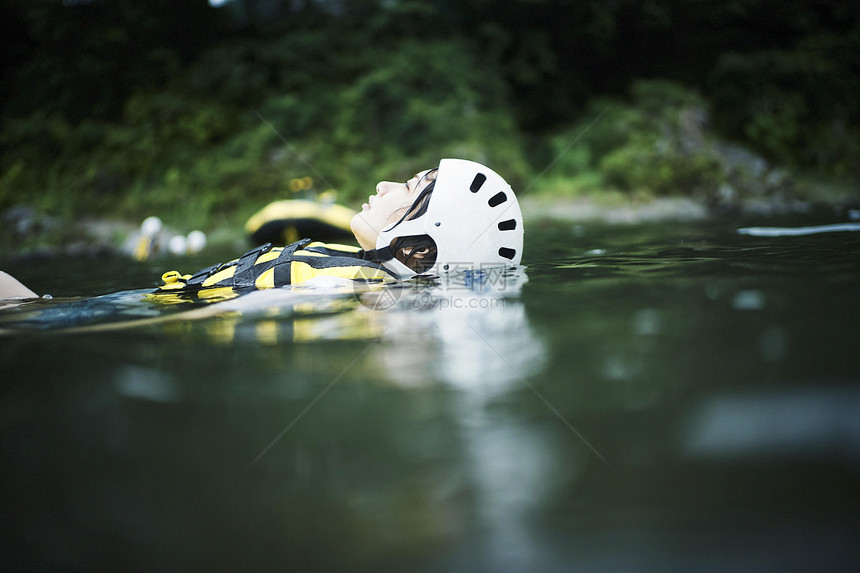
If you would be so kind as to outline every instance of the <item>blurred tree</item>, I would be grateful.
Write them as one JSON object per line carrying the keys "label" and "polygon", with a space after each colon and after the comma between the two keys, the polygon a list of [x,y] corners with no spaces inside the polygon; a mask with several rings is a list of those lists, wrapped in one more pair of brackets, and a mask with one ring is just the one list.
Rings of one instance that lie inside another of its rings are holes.
{"label": "blurred tree", "polygon": [[[529,163],[543,167],[569,145],[567,136],[595,116],[596,103],[626,92],[640,80],[670,80],[655,92],[670,106],[691,107],[674,100],[672,84],[699,94],[721,133],[757,149],[774,162],[819,169],[821,173],[860,177],[860,99],[860,4],[854,0],[787,0],[778,6],[764,0],[630,0],[562,2],[551,0],[232,0],[214,9],[206,0],[6,0],[0,7],[0,146],[0,207],[23,195],[72,190],[75,199],[106,209],[126,192],[128,200],[169,205],[181,188],[200,194],[207,209],[228,208],[248,196],[276,193],[286,177],[301,176],[311,160],[347,193],[358,193],[363,182],[391,169],[423,167],[428,158],[449,153],[504,162],[515,178],[526,179]],[[673,114],[636,96],[632,107],[612,107],[603,123],[624,128],[601,132],[599,125],[569,165],[557,165],[565,173],[584,169],[610,177],[618,186],[631,189],[650,176],[649,188],[676,189],[695,179],[713,188],[712,163],[705,155],[688,178],[681,139],[657,132],[678,124]],[[648,172],[658,143],[668,145],[662,175]]]}
{"label": "blurred tree", "polygon": [[4,37],[4,51],[19,55],[15,66],[7,69],[4,77],[3,114],[21,116],[37,109],[47,113],[60,112],[71,121],[78,121],[86,117],[101,118],[117,117],[122,108],[124,100],[136,91],[163,87],[182,71],[182,65],[194,58],[217,37],[220,29],[214,13],[206,0],[100,0],[70,2],[55,0],[12,0],[7,7],[9,21],[16,23],[16,33]]}

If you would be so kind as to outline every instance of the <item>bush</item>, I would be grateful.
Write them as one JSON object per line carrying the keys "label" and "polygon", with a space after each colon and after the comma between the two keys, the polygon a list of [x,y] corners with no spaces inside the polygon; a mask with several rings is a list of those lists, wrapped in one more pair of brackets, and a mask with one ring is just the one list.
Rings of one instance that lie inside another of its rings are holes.
{"label": "bush", "polygon": [[[400,46],[387,52],[380,60],[339,95],[337,101],[338,112],[333,145],[339,157],[349,156],[363,164],[350,166],[365,178],[372,180],[397,176],[405,178],[422,168],[436,164],[440,157],[453,155],[485,162],[496,167],[517,183],[526,178],[528,169],[520,144],[521,138],[507,109],[504,83],[476,58],[468,44],[455,41],[436,42],[405,40]],[[351,195],[360,191],[346,181],[344,185]]]}
{"label": "bush", "polygon": [[769,50],[748,54],[728,53],[721,56],[711,76],[715,116],[720,128],[734,138],[747,141],[772,161],[791,166],[812,167],[824,174],[860,177],[860,132],[857,128],[860,112],[856,94],[860,88],[860,80],[855,73],[857,48],[860,43],[860,34],[842,37],[830,35],[810,37],[791,50]]}
{"label": "bush", "polygon": [[708,104],[696,93],[677,84],[660,81],[640,81],[632,84],[628,101],[598,100],[591,103],[583,120],[568,130],[552,138],[550,150],[555,159],[550,176],[543,179],[538,187],[543,192],[574,195],[584,193],[613,197],[619,192],[636,197],[669,196],[694,196],[712,205],[732,206],[740,200],[765,197],[790,198],[795,191],[785,170],[776,168],[754,152],[721,139],[710,127]]}
{"label": "bush", "polygon": [[720,182],[721,164],[707,130],[708,111],[705,102],[694,92],[680,85],[663,81],[637,81],[631,87],[629,101],[597,100],[589,105],[582,121],[552,140],[551,151],[558,160],[552,167],[553,174],[545,188],[559,189],[559,179],[567,179],[571,190],[593,192],[606,188],[652,195],[713,194]]}

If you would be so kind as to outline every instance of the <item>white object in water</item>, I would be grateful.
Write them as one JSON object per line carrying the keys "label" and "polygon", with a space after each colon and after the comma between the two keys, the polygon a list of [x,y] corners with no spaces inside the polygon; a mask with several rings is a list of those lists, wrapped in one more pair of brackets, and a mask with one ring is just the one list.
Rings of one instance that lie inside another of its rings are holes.
{"label": "white object in water", "polygon": [[200,252],[207,245],[207,237],[205,233],[199,230],[192,230],[187,236],[187,249],[190,254],[195,254]]}
{"label": "white object in water", "polygon": [[152,237],[159,233],[162,230],[163,226],[162,222],[160,218],[156,216],[152,216],[145,218],[141,225],[141,231],[144,235],[148,237]]}
{"label": "white object in water", "polygon": [[755,236],[773,237],[782,236],[800,236],[831,232],[860,231],[860,223],[845,223],[841,224],[836,224],[802,227],[758,227],[742,228],[737,231],[740,234]]}
{"label": "white object in water", "polygon": [[185,237],[181,235],[177,235],[170,238],[168,245],[168,249],[172,254],[177,255],[181,255],[186,254],[187,250],[187,241]]}

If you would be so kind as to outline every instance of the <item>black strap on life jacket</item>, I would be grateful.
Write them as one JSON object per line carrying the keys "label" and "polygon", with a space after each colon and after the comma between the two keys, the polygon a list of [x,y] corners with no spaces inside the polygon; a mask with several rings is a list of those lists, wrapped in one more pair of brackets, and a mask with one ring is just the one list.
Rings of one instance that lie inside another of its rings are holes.
{"label": "black strap on life jacket", "polygon": [[271,268],[275,267],[274,285],[279,286],[290,284],[290,263],[293,259],[293,254],[310,243],[311,239],[302,239],[282,248],[281,252],[277,258],[262,264],[256,264],[257,258],[271,249],[271,245],[267,243],[268,248],[258,253],[254,250],[242,256],[239,260],[233,278],[233,288],[254,287],[258,277]]}
{"label": "black strap on life jacket", "polygon": [[202,269],[193,275],[185,284],[186,286],[199,286],[210,276],[221,270],[230,266],[235,265],[235,261],[230,263],[221,263]]}
{"label": "black strap on life jacket", "polygon": [[275,284],[281,286],[290,283],[290,269],[289,264],[295,251],[300,250],[310,243],[311,239],[303,239],[282,248],[281,252],[277,258],[260,265],[255,264],[259,257],[272,250],[272,243],[267,243],[259,246],[247,252],[235,261],[211,266],[196,272],[186,283],[186,287],[192,287],[201,288],[203,282],[211,276],[232,266],[236,267],[229,286],[240,289],[254,287],[257,279],[262,273],[275,266]]}
{"label": "black strap on life jacket", "polygon": [[239,259],[238,258],[232,280],[234,288],[240,288],[254,286],[255,276],[255,263],[260,256],[271,250],[273,244],[267,243],[243,254]]}
{"label": "black strap on life jacket", "polygon": [[273,266],[274,270],[273,282],[276,287],[287,285],[291,283],[291,272],[290,263],[293,259],[293,255],[297,250],[301,250],[313,241],[306,238],[284,247],[278,258],[273,261],[271,265],[266,265],[266,269],[261,269],[254,281],[261,274]]}
{"label": "black strap on life jacket", "polygon": [[249,261],[252,266],[254,261],[261,255],[272,249],[272,243],[266,243],[255,248],[242,255],[238,260],[214,265],[200,270],[196,273],[186,282],[186,286],[200,286],[207,279],[214,274],[232,266],[239,266],[234,273],[234,279],[241,269],[246,273],[249,266]]}
{"label": "black strap on life jacket", "polygon": [[371,261],[348,255],[321,257],[298,255],[291,260],[308,264],[311,268],[318,269],[323,269],[339,267],[357,267],[355,266],[368,267],[389,272],[378,263]]}
{"label": "black strap on life jacket", "polygon": [[376,263],[383,263],[394,258],[393,254],[390,247],[387,246],[380,249],[376,249],[360,251],[360,255],[362,259]]}

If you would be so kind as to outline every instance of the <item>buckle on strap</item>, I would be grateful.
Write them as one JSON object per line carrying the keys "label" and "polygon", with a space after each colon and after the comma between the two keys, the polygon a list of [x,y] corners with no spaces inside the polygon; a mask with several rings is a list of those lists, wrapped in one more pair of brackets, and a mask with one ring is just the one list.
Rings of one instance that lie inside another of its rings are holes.
{"label": "buckle on strap", "polygon": [[312,242],[311,239],[306,238],[295,242],[287,246],[283,247],[283,249],[276,261],[276,264],[283,263],[285,259],[289,259],[295,251],[300,250]]}
{"label": "buckle on strap", "polygon": [[259,257],[272,249],[272,243],[266,243],[242,255],[238,260],[236,264],[236,269],[233,275],[233,287],[240,287],[253,286],[256,277],[254,277],[253,266]]}
{"label": "buckle on strap", "polygon": [[226,266],[222,264],[217,264],[203,269],[194,274],[190,279],[186,281],[186,285],[194,286],[202,284],[208,277]]}

